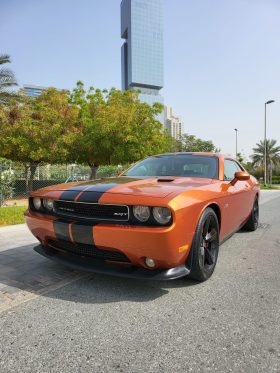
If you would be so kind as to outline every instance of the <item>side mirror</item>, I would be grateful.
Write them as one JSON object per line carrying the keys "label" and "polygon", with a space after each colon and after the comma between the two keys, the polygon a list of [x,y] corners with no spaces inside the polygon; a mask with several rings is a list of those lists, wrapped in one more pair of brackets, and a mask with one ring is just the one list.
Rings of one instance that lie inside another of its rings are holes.
{"label": "side mirror", "polygon": [[235,173],[235,177],[234,178],[231,182],[232,185],[235,185],[237,181],[245,181],[250,179],[250,175],[245,171],[239,171]]}

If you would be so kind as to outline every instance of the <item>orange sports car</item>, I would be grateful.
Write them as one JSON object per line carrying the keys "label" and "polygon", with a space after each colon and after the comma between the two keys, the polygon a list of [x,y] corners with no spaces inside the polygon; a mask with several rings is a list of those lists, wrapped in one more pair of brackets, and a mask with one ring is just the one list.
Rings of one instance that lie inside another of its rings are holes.
{"label": "orange sports car", "polygon": [[32,193],[29,200],[29,208],[25,214],[27,224],[33,234],[41,243],[33,249],[39,253],[58,262],[79,269],[128,277],[166,280],[188,276],[199,281],[207,280],[213,273],[217,260],[220,243],[242,227],[250,231],[257,229],[259,212],[258,203],[260,188],[257,180],[246,172],[242,165],[230,157],[209,153],[171,153],[149,157],[137,163],[117,178],[108,178],[85,182],[63,184],[45,188]]}

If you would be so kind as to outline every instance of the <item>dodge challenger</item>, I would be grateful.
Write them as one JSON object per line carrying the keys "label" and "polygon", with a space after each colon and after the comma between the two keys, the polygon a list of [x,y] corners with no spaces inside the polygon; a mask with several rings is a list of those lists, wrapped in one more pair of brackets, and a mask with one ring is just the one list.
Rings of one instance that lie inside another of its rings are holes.
{"label": "dodge challenger", "polygon": [[25,214],[27,225],[39,242],[34,249],[41,255],[77,269],[126,277],[165,280],[187,276],[198,281],[205,281],[212,275],[217,261],[220,244],[241,228],[251,231],[257,230],[259,211],[258,204],[260,188],[256,179],[247,173],[243,166],[234,159],[224,155],[208,153],[169,153],[149,157],[137,163],[118,177],[98,179],[92,181],[62,184],[41,189],[32,193],[29,199],[29,207]]}

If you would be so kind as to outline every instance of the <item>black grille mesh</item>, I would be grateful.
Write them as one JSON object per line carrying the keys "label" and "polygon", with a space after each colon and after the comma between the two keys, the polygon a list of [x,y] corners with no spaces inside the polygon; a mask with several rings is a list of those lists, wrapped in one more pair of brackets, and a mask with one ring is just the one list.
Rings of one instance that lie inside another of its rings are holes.
{"label": "black grille mesh", "polygon": [[128,207],[120,205],[110,205],[102,204],[70,202],[66,201],[54,201],[54,210],[56,215],[72,217],[84,219],[100,220],[117,221],[128,221],[129,216],[128,213]]}
{"label": "black grille mesh", "polygon": [[99,249],[92,245],[79,244],[61,240],[49,240],[48,242],[50,246],[66,251],[72,254],[94,258],[99,259],[116,261],[125,262],[131,262],[126,255],[120,252],[108,250]]}

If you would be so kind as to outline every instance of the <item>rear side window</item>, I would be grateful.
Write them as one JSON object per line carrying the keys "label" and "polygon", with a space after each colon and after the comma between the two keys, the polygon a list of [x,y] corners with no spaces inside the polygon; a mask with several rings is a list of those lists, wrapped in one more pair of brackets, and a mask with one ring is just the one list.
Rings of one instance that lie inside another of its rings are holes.
{"label": "rear side window", "polygon": [[235,172],[242,171],[241,167],[234,161],[233,160],[225,159],[224,162],[224,180],[229,180],[229,181],[233,180],[235,176]]}

